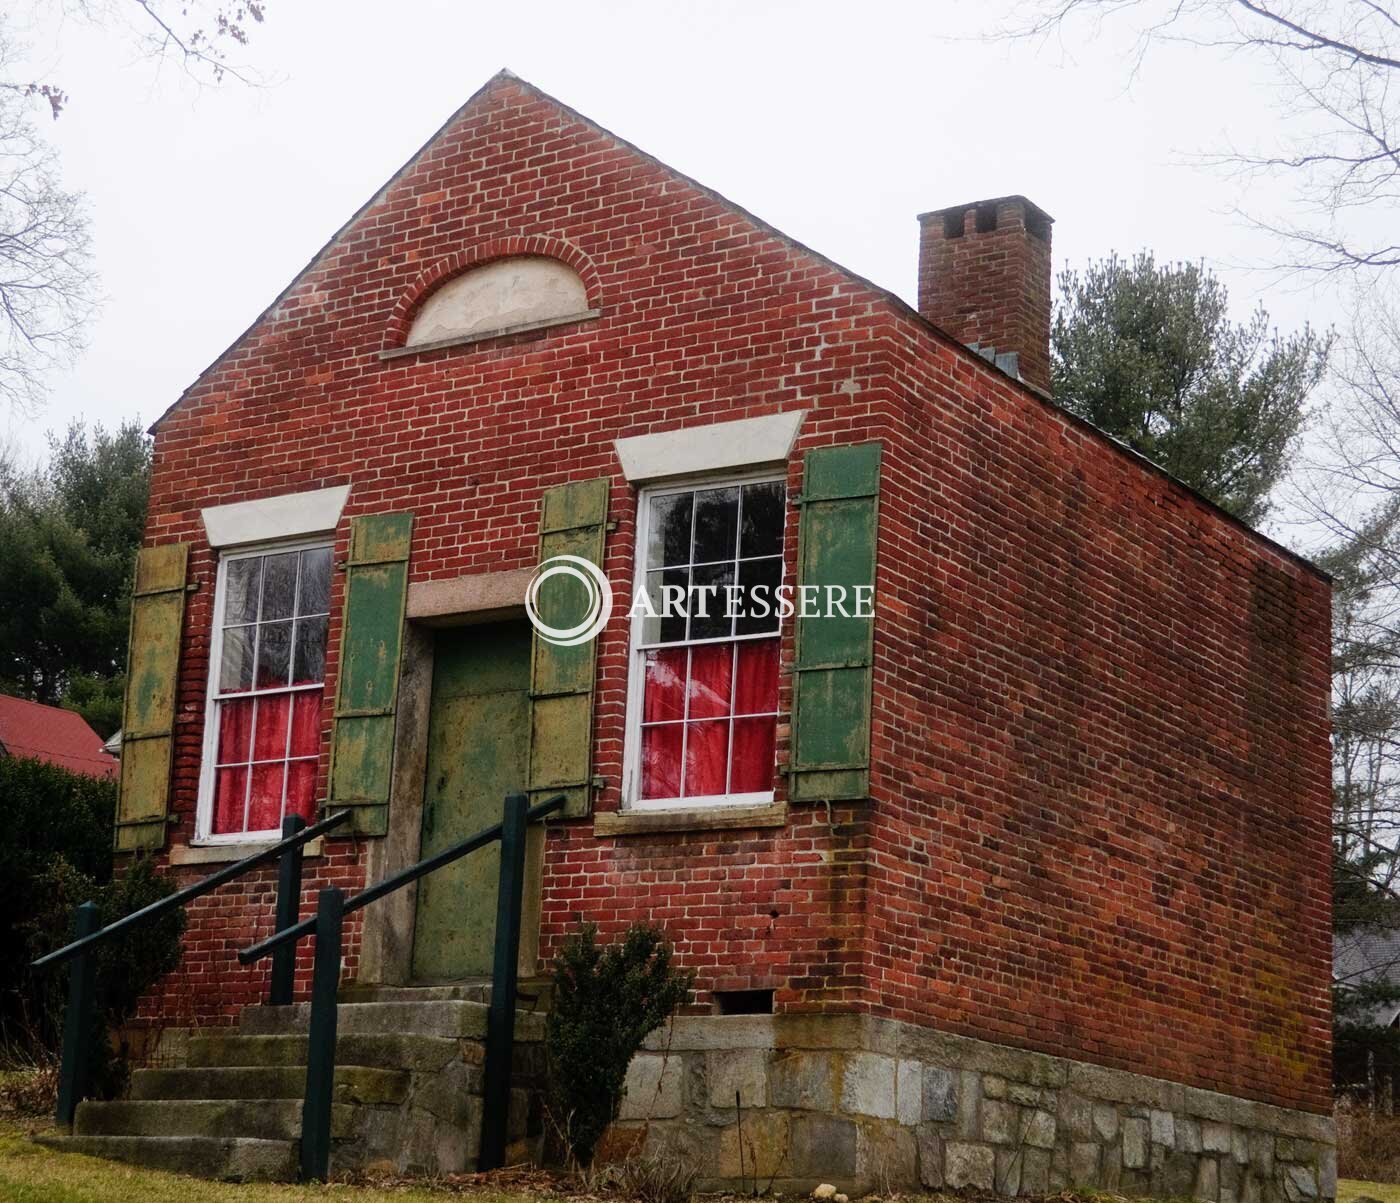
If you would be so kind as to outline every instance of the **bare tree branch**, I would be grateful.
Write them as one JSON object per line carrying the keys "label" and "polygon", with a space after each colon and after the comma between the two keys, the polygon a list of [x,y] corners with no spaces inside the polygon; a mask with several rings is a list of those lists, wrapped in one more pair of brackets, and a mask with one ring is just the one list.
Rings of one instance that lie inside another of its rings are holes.
{"label": "bare tree branch", "polygon": [[[0,90],[0,407],[32,412],[44,397],[46,374],[70,363],[83,344],[85,331],[93,310],[88,225],[81,198],[61,188],[54,152],[39,140],[29,118],[24,92]],[[0,67],[4,60],[4,45],[0,42]]]}
{"label": "bare tree branch", "polygon": [[[190,77],[201,83],[218,84],[228,77],[249,85],[258,85],[259,77],[232,57],[233,52],[248,45],[253,28],[266,20],[266,0],[27,0],[29,8],[39,17],[49,14],[101,27],[133,44],[141,53],[157,61],[176,59]],[[67,91],[55,82],[0,79],[0,87],[28,96],[39,96],[48,102],[55,118],[71,100]]]}
{"label": "bare tree branch", "polygon": [[1314,215],[1312,220],[1285,221],[1247,213],[1252,223],[1296,248],[1297,258],[1284,269],[1376,273],[1400,266],[1400,247],[1363,229],[1366,220],[1391,224],[1400,195],[1400,12],[1394,0],[1076,0],[1047,0],[998,37],[1043,40],[1053,33],[1073,38],[1082,19],[1093,21],[1095,32],[1113,18],[1134,22],[1138,36],[1131,72],[1135,72],[1156,41],[1257,54],[1273,66],[1283,98],[1279,127],[1285,151],[1272,153],[1229,151],[1212,157],[1215,161],[1292,181],[1295,211]]}

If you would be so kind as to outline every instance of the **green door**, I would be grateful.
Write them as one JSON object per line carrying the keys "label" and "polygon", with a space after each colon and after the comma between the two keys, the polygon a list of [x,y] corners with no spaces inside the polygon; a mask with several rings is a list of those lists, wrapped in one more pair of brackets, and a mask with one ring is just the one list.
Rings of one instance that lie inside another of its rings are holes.
{"label": "green door", "polygon": [[[523,621],[442,630],[436,635],[422,826],[421,857],[429,856],[501,819],[504,796],[525,790],[529,712],[530,629]],[[449,981],[491,972],[500,845],[494,843],[419,881],[412,975],[419,981]]]}

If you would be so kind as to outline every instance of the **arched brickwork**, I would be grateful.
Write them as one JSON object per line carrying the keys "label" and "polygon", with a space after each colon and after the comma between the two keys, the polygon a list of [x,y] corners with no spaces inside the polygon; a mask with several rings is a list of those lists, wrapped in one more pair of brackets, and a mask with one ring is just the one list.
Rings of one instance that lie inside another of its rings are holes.
{"label": "arched brickwork", "polygon": [[423,272],[398,301],[390,318],[386,335],[386,349],[405,346],[414,318],[426,299],[452,278],[496,260],[520,256],[542,256],[562,262],[577,272],[584,284],[590,308],[599,308],[601,287],[599,275],[591,260],[577,247],[558,237],[531,235],[493,239],[462,250],[436,262]]}

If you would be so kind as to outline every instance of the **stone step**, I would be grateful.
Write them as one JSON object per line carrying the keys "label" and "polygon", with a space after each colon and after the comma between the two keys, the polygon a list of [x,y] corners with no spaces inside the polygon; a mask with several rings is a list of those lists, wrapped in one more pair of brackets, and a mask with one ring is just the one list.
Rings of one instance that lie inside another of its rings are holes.
{"label": "stone step", "polygon": [[[485,1038],[488,1008],[481,1002],[452,999],[432,999],[423,1001],[387,1001],[338,1004],[337,1035],[412,1035],[480,1039]],[[309,1025],[310,1003],[301,1003],[283,1007],[257,1006],[244,1008],[239,1017],[239,1033],[246,1035],[284,1035],[305,1033]],[[543,1038],[545,1018],[542,1014],[518,1010],[515,1031],[516,1040],[535,1041]]]}
{"label": "stone step", "polygon": [[296,1178],[298,1151],[293,1141],[228,1137],[100,1135],[66,1135],[50,1134],[36,1137],[40,1143],[64,1151],[138,1164],[158,1169],[216,1179],[242,1181],[286,1181]]}
{"label": "stone step", "polygon": [[[229,1100],[299,1099],[304,1095],[305,1066],[284,1065],[280,1066],[203,1067],[139,1069],[131,1077],[130,1098],[134,1100]],[[406,1070],[353,1066],[336,1066],[334,1082],[334,1101],[338,1103],[399,1104],[406,1098],[410,1075]]]}
{"label": "stone step", "polygon": [[[444,1037],[393,1034],[377,1035],[338,1034],[335,1059],[338,1066],[357,1066],[414,1071],[436,1071],[463,1055],[458,1040]],[[305,1066],[309,1039],[304,1035],[247,1035],[225,1031],[192,1037],[189,1043],[187,1064],[192,1068]]]}
{"label": "stone step", "polygon": [[[300,1139],[302,1101],[298,1098],[253,1100],[233,1099],[185,1099],[86,1101],[80,1104],[75,1115],[74,1134],[86,1136],[181,1136],[226,1138],[233,1137],[291,1142]],[[332,1136],[340,1139],[353,1135],[356,1110],[339,1104],[332,1109]]]}
{"label": "stone step", "polygon": [[338,997],[342,1003],[440,1001],[466,1001],[489,1003],[492,991],[490,982],[467,982],[426,986],[402,986],[350,983],[342,986]]}
{"label": "stone step", "polygon": [[[375,1002],[471,1001],[489,1004],[492,996],[492,983],[487,979],[472,981],[426,985],[387,985],[351,982],[341,986],[339,1000],[348,1003]],[[547,1011],[551,985],[550,979],[542,977],[533,977],[518,984],[518,1006],[521,1011]]]}

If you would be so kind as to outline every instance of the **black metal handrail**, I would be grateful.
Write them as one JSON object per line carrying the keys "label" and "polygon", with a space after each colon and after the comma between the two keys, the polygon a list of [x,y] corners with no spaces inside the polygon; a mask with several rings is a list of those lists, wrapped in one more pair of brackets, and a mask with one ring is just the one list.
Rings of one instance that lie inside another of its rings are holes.
{"label": "black metal handrail", "polygon": [[[343,913],[350,914],[388,895],[428,874],[502,838],[504,823],[498,823],[477,832],[454,845],[395,874],[343,901]],[[239,951],[237,956],[240,964],[251,964],[289,943],[294,943],[314,932],[316,927],[315,917],[311,917],[293,926],[279,931],[261,941]],[[561,793],[526,811],[526,823],[542,819],[562,807],[566,799]]]}
{"label": "black metal handrail", "polygon": [[[95,961],[92,953],[97,945],[202,896],[273,860],[280,860],[277,902],[277,924],[295,924],[298,917],[303,848],[307,842],[347,821],[351,812],[345,809],[308,827],[300,816],[288,816],[283,822],[281,840],[99,929],[97,905],[89,900],[75,908],[74,941],[32,962],[31,969],[46,969],[71,961],[69,998],[65,1013],[56,1123],[70,1128],[78,1102],[85,1096],[88,1084],[88,1043],[95,1017]],[[294,948],[275,958],[271,976],[270,1002],[291,1002],[294,970]]]}
{"label": "black metal handrail", "polygon": [[562,793],[530,808],[525,794],[507,795],[502,820],[346,899],[341,888],[332,885],[319,891],[316,916],[289,925],[237,954],[240,962],[248,965],[268,955],[293,957],[298,940],[315,933],[315,946],[300,1150],[300,1175],[303,1180],[326,1180],[329,1170],[339,980],[345,916],[500,839],[502,844],[493,958],[492,995],[489,1003],[484,1073],[482,1130],[478,1169],[495,1169],[503,1164],[507,1136],[527,827],[562,808],[567,798]]}
{"label": "black metal handrail", "polygon": [[[32,962],[31,969],[41,969],[60,964],[127,929],[193,900],[306,843],[347,820],[352,812],[345,810],[307,827],[299,816],[289,816],[283,827],[284,837],[279,842],[246,857],[169,896],[158,900],[82,938],[76,940]],[[287,834],[287,824],[300,825],[292,835]]]}

